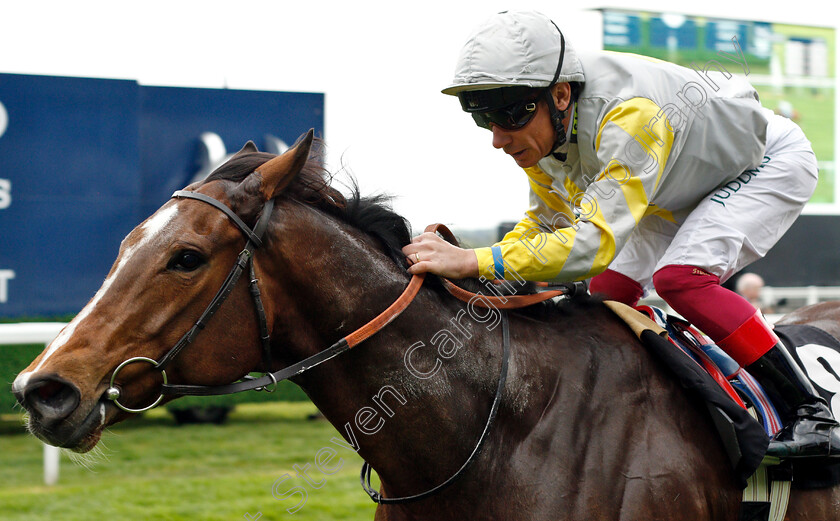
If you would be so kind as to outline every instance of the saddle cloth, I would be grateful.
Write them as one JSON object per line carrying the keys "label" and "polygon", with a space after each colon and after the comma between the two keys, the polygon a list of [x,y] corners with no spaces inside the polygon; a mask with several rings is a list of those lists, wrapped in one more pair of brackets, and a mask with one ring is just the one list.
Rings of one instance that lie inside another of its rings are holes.
{"label": "saddle cloth", "polygon": [[[762,426],[749,413],[741,400],[733,398],[732,393],[724,389],[720,382],[720,370],[709,363],[702,365],[683,351],[663,327],[652,318],[647,317],[635,309],[614,301],[604,301],[606,305],[628,325],[645,346],[669,368],[683,388],[700,399],[706,404],[726,450],[736,478],[742,488],[747,487],[747,479],[753,475],[763,460],[769,441],[769,437]],[[717,370],[717,380],[712,376],[708,369]]]}

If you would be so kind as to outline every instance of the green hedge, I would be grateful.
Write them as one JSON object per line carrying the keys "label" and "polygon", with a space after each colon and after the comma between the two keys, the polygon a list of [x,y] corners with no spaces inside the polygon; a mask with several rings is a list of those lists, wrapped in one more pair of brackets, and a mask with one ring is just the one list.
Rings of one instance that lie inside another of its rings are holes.
{"label": "green hedge", "polygon": [[[197,406],[224,405],[233,405],[239,403],[248,403],[272,401],[307,401],[308,397],[299,387],[288,381],[279,383],[275,392],[271,393],[250,391],[233,395],[200,397],[183,397],[168,403],[167,408],[177,408]],[[11,383],[20,371],[27,367],[32,360],[45,348],[42,344],[32,345],[10,345],[0,346],[0,381],[3,387],[0,391],[0,414],[14,413],[16,401],[11,392]]]}
{"label": "green hedge", "polygon": [[27,367],[30,363],[45,347],[41,344],[36,344],[32,345],[0,345],[0,383],[2,383],[2,388],[0,388],[0,414],[5,414],[13,412],[13,408],[17,402],[11,392],[11,384],[17,374]]}

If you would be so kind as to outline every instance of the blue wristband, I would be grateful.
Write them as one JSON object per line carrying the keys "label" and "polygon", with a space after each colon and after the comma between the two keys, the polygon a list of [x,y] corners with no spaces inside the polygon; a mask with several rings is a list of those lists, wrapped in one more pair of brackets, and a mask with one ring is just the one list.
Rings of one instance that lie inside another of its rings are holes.
{"label": "blue wristband", "polygon": [[492,246],[491,249],[492,254],[494,263],[494,275],[496,279],[504,280],[505,271],[501,248],[500,246]]}

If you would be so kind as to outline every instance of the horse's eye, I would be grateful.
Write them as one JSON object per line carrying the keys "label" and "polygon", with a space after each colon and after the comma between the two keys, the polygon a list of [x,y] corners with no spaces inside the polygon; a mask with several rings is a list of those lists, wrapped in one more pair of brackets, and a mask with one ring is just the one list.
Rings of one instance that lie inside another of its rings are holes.
{"label": "horse's eye", "polygon": [[197,252],[188,250],[184,251],[181,251],[175,254],[170,261],[167,268],[182,271],[192,271],[204,264],[205,260],[203,256]]}

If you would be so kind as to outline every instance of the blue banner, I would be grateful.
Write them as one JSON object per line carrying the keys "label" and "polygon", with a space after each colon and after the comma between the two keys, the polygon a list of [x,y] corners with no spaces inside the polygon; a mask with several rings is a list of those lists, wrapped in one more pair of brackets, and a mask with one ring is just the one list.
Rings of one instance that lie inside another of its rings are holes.
{"label": "blue banner", "polygon": [[253,139],[261,150],[276,151],[310,128],[323,135],[323,94],[141,86],[135,81],[0,74],[0,317],[49,316],[78,312],[101,284],[115,258],[122,238],[177,190]]}

